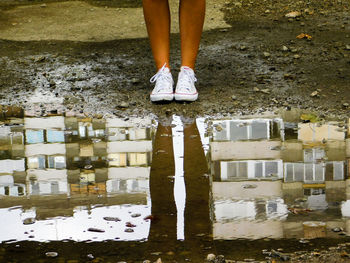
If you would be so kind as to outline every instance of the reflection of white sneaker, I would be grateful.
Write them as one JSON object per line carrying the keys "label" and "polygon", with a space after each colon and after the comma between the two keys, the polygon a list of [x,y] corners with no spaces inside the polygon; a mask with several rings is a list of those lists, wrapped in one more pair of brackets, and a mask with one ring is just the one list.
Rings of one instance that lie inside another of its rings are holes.
{"label": "reflection of white sneaker", "polygon": [[167,101],[172,101],[174,97],[173,84],[174,84],[172,76],[168,67],[167,68],[165,63],[162,68],[158,70],[158,71],[150,80],[151,84],[155,82],[155,86],[152,92],[151,93],[150,98],[152,102]]}
{"label": "reflection of white sneaker", "polygon": [[179,73],[178,80],[175,91],[175,100],[180,101],[193,101],[197,100],[198,97],[198,93],[196,89],[194,84],[197,80],[195,76],[194,72],[191,68],[184,66],[182,66],[180,71]]}

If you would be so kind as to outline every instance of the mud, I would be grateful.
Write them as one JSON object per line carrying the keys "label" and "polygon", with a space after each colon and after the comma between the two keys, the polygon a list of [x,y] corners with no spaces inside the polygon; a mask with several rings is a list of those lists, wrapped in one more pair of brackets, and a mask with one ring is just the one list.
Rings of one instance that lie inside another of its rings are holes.
{"label": "mud", "polygon": [[[63,104],[66,109],[74,108],[91,114],[138,115],[153,113],[160,116],[171,113],[183,114],[195,116],[209,114],[245,114],[269,110],[294,107],[313,110],[329,116],[348,115],[349,107],[350,50],[346,46],[350,44],[350,28],[348,15],[349,1],[311,1],[307,3],[287,1],[278,4],[273,1],[261,3],[244,1],[240,2],[227,1],[223,10],[226,22],[233,28],[223,29],[215,29],[204,32],[196,68],[200,95],[199,100],[192,104],[174,103],[163,105],[150,104],[149,98],[150,88],[149,79],[154,73],[154,66],[147,38],[135,39],[123,39],[104,42],[55,41],[14,41],[0,40],[0,89],[1,104],[15,104],[25,107],[37,107],[44,112],[49,107],[47,102]],[[180,65],[179,34],[172,34],[172,67],[175,72]],[[301,10],[301,16],[294,19],[284,18],[287,12]],[[295,38],[301,33],[307,33],[312,36],[311,40]],[[6,16],[0,15],[2,21],[6,21]],[[41,98],[37,98],[38,94],[46,94]],[[8,8],[5,1],[3,9]],[[285,52],[283,46],[287,47]]]}

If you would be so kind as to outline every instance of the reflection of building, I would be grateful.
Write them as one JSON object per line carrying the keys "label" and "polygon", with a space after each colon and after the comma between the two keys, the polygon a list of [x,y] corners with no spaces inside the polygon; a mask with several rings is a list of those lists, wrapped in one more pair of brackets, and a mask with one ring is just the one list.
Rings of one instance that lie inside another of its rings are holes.
{"label": "reflection of building", "polygon": [[8,125],[0,127],[0,196],[2,200],[0,208],[5,207],[22,206],[21,220],[28,216],[34,217],[38,220],[46,220],[58,216],[72,217],[76,213],[82,213],[82,207],[90,211],[93,204],[99,204],[103,203],[120,206],[120,214],[130,217],[127,207],[123,208],[123,204],[149,205],[149,177],[152,147],[150,121],[138,123],[141,127],[137,127],[119,119],[97,119],[73,117],[53,116],[38,118],[34,117],[14,118],[7,116],[4,120]]}
{"label": "reflection of building", "polygon": [[[214,178],[213,187],[214,215],[215,219],[213,227],[214,238],[254,238],[272,237],[276,238],[289,237],[308,237],[305,233],[310,233],[310,227],[297,220],[301,220],[288,215],[287,207],[295,205],[295,199],[305,200],[301,208],[319,210],[332,209],[337,212],[330,213],[326,219],[328,228],[337,224],[344,226],[344,222],[335,215],[341,211],[337,202],[345,200],[346,158],[346,152],[345,131],[334,122],[321,125],[310,123],[285,123],[280,119],[267,119],[213,121],[213,136],[210,144],[211,162],[211,172]],[[307,219],[312,221],[312,215]]]}

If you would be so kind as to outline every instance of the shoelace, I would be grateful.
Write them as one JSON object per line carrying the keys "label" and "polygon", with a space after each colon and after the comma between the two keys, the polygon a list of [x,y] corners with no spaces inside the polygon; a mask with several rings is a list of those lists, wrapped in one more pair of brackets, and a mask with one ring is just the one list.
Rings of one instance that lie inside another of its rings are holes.
{"label": "shoelace", "polygon": [[157,86],[157,92],[160,92],[168,90],[166,88],[168,83],[173,81],[173,80],[170,73],[164,72],[165,66],[166,68],[166,62],[162,67],[162,68],[158,70],[158,71],[150,80],[151,83],[153,83],[157,81],[157,85],[158,83],[160,84],[155,86]]}
{"label": "shoelace", "polygon": [[180,92],[184,90],[184,89],[189,92],[191,92],[192,85],[189,84],[197,81],[197,79],[195,76],[195,75],[192,70],[182,70],[181,73],[182,75],[178,82],[180,82],[178,88],[179,86],[178,91]]}

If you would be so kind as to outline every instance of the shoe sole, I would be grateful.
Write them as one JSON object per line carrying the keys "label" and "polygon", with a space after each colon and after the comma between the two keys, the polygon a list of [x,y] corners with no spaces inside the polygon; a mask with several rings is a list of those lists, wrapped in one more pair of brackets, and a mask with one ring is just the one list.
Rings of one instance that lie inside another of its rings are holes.
{"label": "shoe sole", "polygon": [[175,94],[175,96],[174,96],[176,101],[190,101],[192,102],[197,100],[198,98],[198,93],[193,95],[191,94],[192,95],[179,94]]}
{"label": "shoe sole", "polygon": [[168,101],[172,101],[174,99],[174,95],[172,94],[158,94],[156,95],[150,95],[150,100],[153,102]]}

